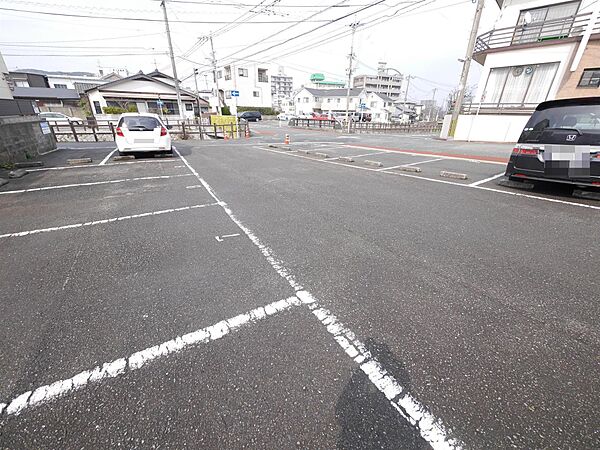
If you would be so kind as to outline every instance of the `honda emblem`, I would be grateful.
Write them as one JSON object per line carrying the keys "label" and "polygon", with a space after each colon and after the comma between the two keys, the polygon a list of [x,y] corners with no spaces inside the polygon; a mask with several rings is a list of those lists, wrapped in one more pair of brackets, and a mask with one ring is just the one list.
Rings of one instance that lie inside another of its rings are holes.
{"label": "honda emblem", "polygon": [[570,134],[566,136],[566,140],[569,141],[575,141],[577,136],[576,134]]}

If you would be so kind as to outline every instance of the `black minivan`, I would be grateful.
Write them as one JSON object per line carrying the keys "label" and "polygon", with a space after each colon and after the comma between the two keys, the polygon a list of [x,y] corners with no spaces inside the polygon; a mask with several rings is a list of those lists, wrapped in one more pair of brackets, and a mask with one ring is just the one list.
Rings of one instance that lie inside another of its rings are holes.
{"label": "black minivan", "polygon": [[539,104],[526,125],[512,153],[505,174],[512,180],[535,180],[600,187],[600,97],[589,97],[548,101]]}
{"label": "black minivan", "polygon": [[249,122],[254,122],[262,120],[262,116],[260,112],[258,111],[245,111],[238,115],[239,120],[240,119],[244,119]]}

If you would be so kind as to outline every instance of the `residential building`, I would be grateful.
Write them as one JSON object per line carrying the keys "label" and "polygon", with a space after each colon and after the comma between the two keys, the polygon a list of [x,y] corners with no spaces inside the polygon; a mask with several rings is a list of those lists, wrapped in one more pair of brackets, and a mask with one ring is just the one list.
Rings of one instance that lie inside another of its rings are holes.
{"label": "residential building", "polygon": [[[540,102],[559,98],[600,96],[600,22],[598,4],[595,0],[562,1],[558,0],[497,0],[500,10],[494,29],[481,34],[477,39],[473,59],[483,66],[480,82],[473,103],[464,105],[454,132],[454,139],[512,142],[517,140],[531,113]],[[448,135],[450,124],[447,115],[442,136]]]}
{"label": "residential building", "polygon": [[[181,90],[181,98],[185,109],[181,114],[178,108],[177,98],[173,78],[156,71],[149,74],[140,73],[92,88],[86,91],[92,111],[95,117],[100,120],[112,118],[104,112],[104,108],[111,106],[126,109],[132,108],[140,112],[156,113],[173,119],[182,118],[192,118],[198,113],[197,108],[196,97],[192,92]],[[202,112],[208,111],[209,106],[207,100],[201,99],[201,106]]]}
{"label": "residential building", "polygon": [[385,62],[380,62],[378,66],[378,71],[376,75],[370,75],[364,74],[355,76],[353,79],[353,87],[358,88],[365,89],[367,93],[375,92],[385,94],[395,100],[401,98],[402,88],[403,76],[399,74],[390,74]]}
{"label": "residential building", "polygon": [[329,89],[342,88],[346,86],[346,84],[344,81],[330,80],[326,80],[324,74],[320,73],[313,73],[310,77],[310,83],[306,87],[317,89]]}
{"label": "residential building", "polygon": [[282,68],[279,68],[279,72],[275,75],[271,75],[271,84],[272,106],[280,110],[282,109],[281,104],[285,99],[289,99],[291,96],[293,88],[293,77],[285,75]]}
{"label": "residential building", "polygon": [[394,102],[395,110],[392,117],[397,121],[403,123],[412,123],[417,122],[423,120],[423,105],[411,101],[397,100]]}
{"label": "residential building", "polygon": [[394,99],[385,94],[374,92],[366,93],[366,98],[361,109],[362,111],[371,114],[371,121],[377,123],[385,123],[390,122],[392,117],[396,113],[396,108],[394,104]]}
{"label": "residential building", "polygon": [[425,99],[420,101],[423,109],[423,120],[430,121],[437,121],[438,116],[439,112],[439,107],[434,99]]}
{"label": "residential building", "polygon": [[[295,95],[294,99],[295,107],[295,115],[309,115],[313,112],[321,113],[338,114],[346,111],[346,103],[347,89],[343,88],[329,89],[317,89],[304,87]],[[368,95],[363,89],[350,89],[349,111],[354,112],[359,112],[361,103],[364,104]]]}
{"label": "residential building", "polygon": [[[271,64],[255,63],[239,63],[241,64],[229,65],[218,68],[216,74],[220,92],[225,104],[230,107],[232,114],[235,114],[239,105],[241,107],[268,108],[272,107],[272,89],[270,81],[271,68]],[[232,91],[239,91],[239,96],[232,95]]]}

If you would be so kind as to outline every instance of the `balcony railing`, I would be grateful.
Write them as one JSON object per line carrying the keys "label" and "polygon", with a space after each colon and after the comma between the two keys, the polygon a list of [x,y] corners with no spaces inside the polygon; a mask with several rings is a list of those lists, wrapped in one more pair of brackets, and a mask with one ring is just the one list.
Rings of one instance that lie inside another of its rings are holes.
{"label": "balcony railing", "polygon": [[[540,43],[574,37],[582,36],[591,19],[592,13],[583,13],[583,14],[539,22],[492,30],[479,36],[474,49],[474,54],[485,52],[491,49],[494,49],[523,44]],[[593,32],[600,32],[600,22],[593,25]]]}
{"label": "balcony railing", "polygon": [[539,103],[478,103],[474,102],[472,103],[463,104],[461,111],[461,114],[470,115],[487,115],[491,114],[508,115],[515,114],[519,115],[532,114]]}

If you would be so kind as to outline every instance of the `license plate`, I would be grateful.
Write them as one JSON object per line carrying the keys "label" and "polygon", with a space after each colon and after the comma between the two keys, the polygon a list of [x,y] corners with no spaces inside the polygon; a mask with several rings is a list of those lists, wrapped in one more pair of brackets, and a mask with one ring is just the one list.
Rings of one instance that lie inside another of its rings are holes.
{"label": "license plate", "polygon": [[154,143],[154,139],[134,139],[134,143],[137,144],[141,144]]}
{"label": "license plate", "polygon": [[546,176],[564,178],[581,178],[590,176],[590,146],[562,145],[546,145],[543,155],[544,159],[544,171]]}

